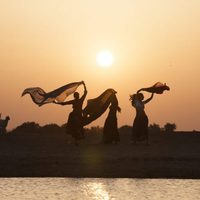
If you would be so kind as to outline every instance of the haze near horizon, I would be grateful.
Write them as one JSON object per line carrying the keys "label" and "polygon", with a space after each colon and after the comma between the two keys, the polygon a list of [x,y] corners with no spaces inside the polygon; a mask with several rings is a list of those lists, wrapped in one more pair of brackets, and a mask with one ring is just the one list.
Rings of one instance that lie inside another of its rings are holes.
{"label": "haze near horizon", "polygon": [[[39,1],[12,0],[14,1],[0,1],[0,11],[1,31],[0,44],[1,100],[0,111],[4,117],[8,114],[11,118],[8,128],[9,130],[26,121],[34,121],[41,124],[52,123],[62,124],[66,122],[68,115],[71,110],[70,106],[59,106],[51,104],[39,108],[28,98],[20,98],[21,94],[25,88],[39,86],[47,92],[71,82],[84,80],[87,86],[88,92],[86,99],[95,98],[109,87],[116,90],[122,112],[118,117],[119,127],[126,124],[132,125],[135,113],[129,101],[129,95],[135,92],[142,87],[149,87],[158,81],[165,82],[170,86],[171,90],[161,95],[155,95],[154,99],[146,107],[146,111],[149,117],[150,123],[156,123],[162,126],[167,122],[176,123],[178,130],[200,130],[199,116],[200,112],[200,95],[198,89],[200,70],[200,58],[199,54],[200,46],[200,26],[199,22],[200,16],[200,2],[196,0],[186,1],[164,1],[154,0],[132,1],[128,0],[120,1],[98,1],[94,0],[78,1],[47,0]],[[113,54],[113,63],[108,67],[100,67],[96,60],[96,55],[103,50],[107,50]],[[103,125],[106,115],[105,113],[101,118],[92,123],[91,126]],[[78,91],[83,92],[81,86]],[[147,98],[150,94],[145,94]]]}

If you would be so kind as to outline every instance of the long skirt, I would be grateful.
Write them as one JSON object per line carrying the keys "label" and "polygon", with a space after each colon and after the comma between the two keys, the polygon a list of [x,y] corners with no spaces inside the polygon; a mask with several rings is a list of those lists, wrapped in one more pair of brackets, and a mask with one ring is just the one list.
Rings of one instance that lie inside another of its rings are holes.
{"label": "long skirt", "polygon": [[133,123],[132,136],[133,141],[141,141],[148,140],[148,118],[146,114],[143,114],[137,115],[137,113]]}
{"label": "long skirt", "polygon": [[103,132],[103,143],[107,143],[118,142],[120,141],[120,138],[117,126],[117,118],[113,116],[108,116],[105,122]]}
{"label": "long skirt", "polygon": [[67,124],[66,129],[66,133],[70,135],[72,135],[72,136],[75,140],[79,140],[84,138],[83,124],[82,119],[82,115],[78,113],[72,111],[69,115]]}

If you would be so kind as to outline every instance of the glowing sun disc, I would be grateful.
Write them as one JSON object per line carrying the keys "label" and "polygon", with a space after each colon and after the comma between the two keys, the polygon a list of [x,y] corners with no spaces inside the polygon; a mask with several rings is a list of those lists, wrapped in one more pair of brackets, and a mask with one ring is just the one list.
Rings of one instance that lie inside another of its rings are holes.
{"label": "glowing sun disc", "polygon": [[98,53],[96,57],[97,62],[99,66],[104,67],[108,67],[112,65],[113,61],[113,57],[111,52],[109,51],[103,51],[99,53]]}

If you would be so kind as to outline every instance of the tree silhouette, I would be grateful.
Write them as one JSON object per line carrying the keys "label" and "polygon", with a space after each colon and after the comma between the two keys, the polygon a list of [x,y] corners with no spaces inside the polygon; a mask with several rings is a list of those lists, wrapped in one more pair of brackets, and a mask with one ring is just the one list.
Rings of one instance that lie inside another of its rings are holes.
{"label": "tree silhouette", "polygon": [[174,132],[177,127],[175,123],[166,123],[164,126],[165,133],[166,132]]}

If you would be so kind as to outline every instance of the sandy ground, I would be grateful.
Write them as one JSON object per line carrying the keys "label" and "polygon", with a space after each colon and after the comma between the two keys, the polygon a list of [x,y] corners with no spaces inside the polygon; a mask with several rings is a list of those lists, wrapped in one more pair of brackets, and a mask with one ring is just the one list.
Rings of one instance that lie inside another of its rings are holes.
{"label": "sandy ground", "polygon": [[86,135],[86,139],[78,146],[69,143],[68,137],[64,133],[44,134],[34,134],[24,133],[24,134],[0,136],[0,177],[117,177],[140,178],[191,178],[200,179],[200,133],[184,133],[162,134],[150,134],[150,145],[146,145],[141,143],[136,145],[131,144],[130,139],[130,134],[121,134],[121,141],[118,145],[114,144],[107,145],[101,144],[101,135],[94,134],[90,135]]}

